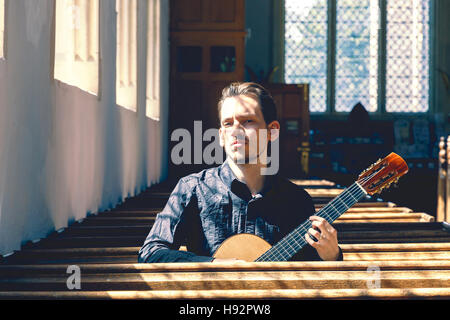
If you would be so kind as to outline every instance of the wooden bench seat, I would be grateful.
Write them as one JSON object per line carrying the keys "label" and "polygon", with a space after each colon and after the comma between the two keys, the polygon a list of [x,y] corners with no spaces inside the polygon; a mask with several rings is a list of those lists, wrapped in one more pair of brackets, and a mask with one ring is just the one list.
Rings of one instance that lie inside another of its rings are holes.
{"label": "wooden bench seat", "polygon": [[[425,213],[409,212],[396,212],[392,213],[386,212],[375,212],[363,213],[350,211],[345,213],[333,223],[367,223],[372,222],[376,223],[387,222],[433,222],[435,218]],[[132,216],[128,215],[123,216],[115,215],[103,214],[96,216],[91,216],[83,221],[83,226],[118,226],[135,225],[139,224],[147,226],[150,228],[156,218],[156,214]],[[78,227],[76,223],[73,227]]]}
{"label": "wooden bench seat", "polygon": [[[347,289],[368,289],[368,279],[374,276],[366,270],[362,271],[325,271],[321,270],[311,271],[297,271],[232,271],[222,272],[216,271],[178,272],[162,272],[125,274],[121,273],[115,274],[82,274],[82,290],[86,291],[135,290],[225,290],[290,289],[334,289],[338,288]],[[379,277],[381,288],[450,288],[450,270],[405,270],[386,271],[380,270]],[[0,291],[67,291],[67,273],[58,277],[52,276],[27,277],[0,279]]]}
{"label": "wooden bench seat", "polygon": [[[211,271],[218,272],[241,271],[314,271],[366,271],[370,267],[376,266],[385,271],[389,270],[393,271],[398,270],[408,271],[409,270],[450,270],[450,260],[415,260],[399,261],[385,260],[383,261],[328,261],[280,262],[247,262],[232,264],[219,262],[211,264],[212,263],[124,263],[106,264],[102,263],[92,264],[78,264],[83,274],[112,274],[166,272],[193,272],[202,271],[206,272]],[[13,278],[43,276],[67,276],[67,270],[68,264],[6,264],[0,266],[0,278]]]}
{"label": "wooden bench seat", "polygon": [[360,213],[346,212],[333,222],[334,224],[339,223],[367,223],[371,222],[373,223],[396,222],[433,222],[435,218],[425,213],[411,212],[396,212],[392,213],[378,212]]}
{"label": "wooden bench seat", "polygon": [[[139,299],[281,299],[361,299],[450,298],[450,233],[447,226],[433,221],[432,216],[387,202],[364,199],[346,212],[335,223],[344,257],[344,262],[275,262],[230,264],[226,263],[191,263],[137,264],[137,253],[153,223],[157,214],[164,206],[171,189],[166,187],[151,188],[138,196],[127,200],[114,209],[91,216],[38,242],[25,245],[22,250],[0,261],[0,299]],[[311,192],[317,211],[343,190],[332,183],[312,181],[296,181]],[[82,290],[67,290],[67,267],[73,264],[80,266]],[[368,282],[373,275],[374,268],[379,271],[380,289],[369,289]]]}
{"label": "wooden bench seat", "polygon": [[[64,263],[69,264],[92,263],[133,263],[137,262],[137,255],[140,247],[115,247],[113,248],[74,248],[52,249],[33,249],[25,250],[8,259],[8,264],[57,264]],[[404,260],[414,260],[418,261],[425,260],[450,260],[450,242],[444,243],[389,243],[367,244],[341,244],[344,256],[344,261],[368,261],[391,260],[401,261]]]}
{"label": "wooden bench seat", "polygon": [[443,299],[448,300],[450,296],[450,288],[415,288],[393,289],[382,289],[324,289],[320,290],[314,289],[281,289],[259,290],[192,290],[188,291],[182,290],[156,291],[91,291],[87,292],[73,291],[43,291],[31,292],[27,291],[7,292],[0,292],[0,299],[31,299],[35,300],[50,299],[55,300],[68,299],[72,300],[89,299],[97,300],[102,299],[118,299],[135,300],[139,299],[164,300],[200,300],[227,299],[244,300],[249,299],[254,300],[259,299],[263,300],[272,299],[303,299],[301,300],[311,299],[315,300],[320,299],[337,300],[348,299],[352,300],[363,299],[380,299],[391,300],[420,299]]}
{"label": "wooden bench seat", "polygon": [[[271,298],[317,298],[321,297],[337,299],[350,298],[384,298],[388,299],[419,298],[450,298],[450,260],[444,261],[383,261],[301,262],[238,263],[234,264],[220,263],[119,264],[80,265],[82,280],[82,290],[69,291],[66,286],[67,276],[67,265],[0,265],[0,298],[34,298],[54,299],[75,298],[107,298],[197,299],[201,297],[222,298],[264,299]],[[373,267],[379,268],[380,289],[368,289],[368,283],[373,277]]]}

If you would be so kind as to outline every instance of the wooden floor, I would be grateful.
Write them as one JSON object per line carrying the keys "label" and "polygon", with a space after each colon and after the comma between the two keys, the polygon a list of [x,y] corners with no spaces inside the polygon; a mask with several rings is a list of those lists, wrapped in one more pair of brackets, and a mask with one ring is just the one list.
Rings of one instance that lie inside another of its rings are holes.
{"label": "wooden floor", "polygon": [[[136,197],[129,199],[113,210],[90,216],[66,229],[55,233],[37,243],[25,245],[22,250],[0,261],[0,299],[9,299],[229,299],[300,299],[367,299],[450,298],[450,228],[448,224],[435,222],[432,216],[390,203],[372,199],[364,199],[339,218],[335,223],[344,257],[343,262],[276,262],[227,264],[209,263],[137,264],[137,254],[158,212],[164,205],[173,185],[168,183],[154,186]],[[307,189],[319,209],[342,191],[331,182],[322,180],[292,180]],[[70,265],[79,266],[81,274],[81,288],[70,290],[67,284],[71,275],[68,271]]]}

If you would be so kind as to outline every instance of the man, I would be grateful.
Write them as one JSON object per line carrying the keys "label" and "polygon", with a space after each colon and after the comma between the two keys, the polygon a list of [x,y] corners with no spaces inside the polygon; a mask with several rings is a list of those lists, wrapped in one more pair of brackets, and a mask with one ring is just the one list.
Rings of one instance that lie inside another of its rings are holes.
{"label": "man", "polygon": [[[336,230],[324,219],[314,215],[315,211],[312,199],[305,190],[279,175],[265,175],[269,145],[278,138],[280,124],[276,119],[276,106],[270,94],[260,85],[253,83],[233,83],[224,89],[219,104],[220,127],[219,131],[220,145],[224,147],[227,158],[222,165],[181,178],[171,194],[165,207],[159,214],[139,253],[138,262],[191,262],[224,261],[211,257],[223,241],[234,234],[243,233],[255,234],[273,245],[305,220],[310,218],[313,227],[309,229],[305,239],[309,243],[290,260],[342,260],[342,252],[338,246]],[[180,244],[186,246],[188,251],[179,251]]]}

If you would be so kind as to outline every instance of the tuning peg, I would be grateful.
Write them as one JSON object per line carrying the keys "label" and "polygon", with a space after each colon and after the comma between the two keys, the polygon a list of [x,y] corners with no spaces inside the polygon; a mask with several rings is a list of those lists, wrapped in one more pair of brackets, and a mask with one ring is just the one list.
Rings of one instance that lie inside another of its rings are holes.
{"label": "tuning peg", "polygon": [[367,172],[371,171],[378,163],[381,159],[379,159],[376,163],[372,164],[366,169],[363,171],[362,172],[358,177],[361,178],[361,176],[362,176]]}

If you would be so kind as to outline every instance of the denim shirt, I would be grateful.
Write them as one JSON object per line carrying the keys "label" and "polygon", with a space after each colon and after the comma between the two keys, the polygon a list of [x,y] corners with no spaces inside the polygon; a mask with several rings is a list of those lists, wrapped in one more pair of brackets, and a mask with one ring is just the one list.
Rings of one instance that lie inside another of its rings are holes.
{"label": "denim shirt", "polygon": [[[222,165],[189,175],[180,179],[169,197],[167,204],[158,215],[138,255],[138,262],[204,262],[213,260],[212,256],[224,240],[235,234],[244,233],[254,234],[266,240],[272,245],[276,243],[315,212],[312,199],[303,188],[278,175],[266,176],[265,183],[261,192],[253,196],[245,183],[238,180],[232,171],[227,160]],[[314,248],[308,244],[290,260],[321,260]],[[180,246],[186,246],[188,251],[178,251]]]}

